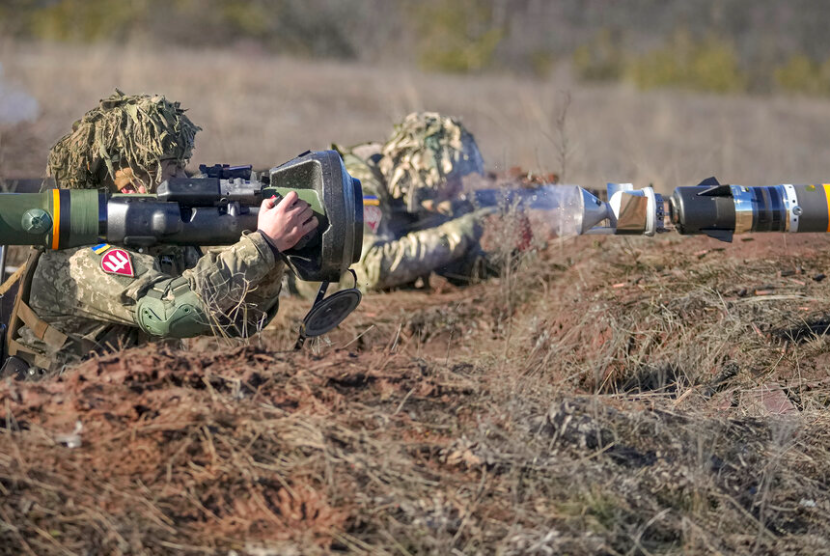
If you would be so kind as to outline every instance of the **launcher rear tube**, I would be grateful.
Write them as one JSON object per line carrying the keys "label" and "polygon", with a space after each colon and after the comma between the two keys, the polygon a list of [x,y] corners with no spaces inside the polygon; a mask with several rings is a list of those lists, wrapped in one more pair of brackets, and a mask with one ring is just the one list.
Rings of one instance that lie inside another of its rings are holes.
{"label": "launcher rear tube", "polygon": [[161,243],[181,245],[223,245],[237,242],[243,230],[256,230],[258,207],[244,207],[233,213],[221,207],[210,206],[188,207],[185,214],[179,203],[159,201],[155,195],[110,195],[94,190],[52,189],[41,193],[23,194],[10,193],[0,195],[0,245],[33,245],[55,250],[96,244],[103,241],[134,247],[146,247]]}
{"label": "launcher rear tube", "polygon": [[105,226],[106,196],[96,190],[76,190],[54,189],[39,193],[7,193],[0,196],[0,243],[7,245],[31,245],[40,246],[50,249],[61,249],[69,247],[94,244],[102,237]]}

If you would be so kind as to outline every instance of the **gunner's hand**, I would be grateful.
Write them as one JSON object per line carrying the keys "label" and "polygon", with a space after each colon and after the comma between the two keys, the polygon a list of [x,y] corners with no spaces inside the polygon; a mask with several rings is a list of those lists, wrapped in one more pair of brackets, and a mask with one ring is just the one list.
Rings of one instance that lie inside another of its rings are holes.
{"label": "gunner's hand", "polygon": [[421,203],[421,208],[428,212],[450,217],[458,217],[472,212],[476,209],[471,202],[462,198],[463,199],[445,200],[439,202],[435,200],[426,200]]}
{"label": "gunner's hand", "polygon": [[465,236],[477,241],[481,238],[484,232],[484,222],[487,217],[495,213],[497,209],[491,208],[482,208],[450,221],[444,225],[454,230],[461,235]]}
{"label": "gunner's hand", "polygon": [[275,198],[267,199],[261,204],[257,226],[259,231],[266,236],[281,253],[292,248],[307,234],[317,228],[318,222],[310,205],[299,198],[296,192],[292,191],[280,200]]}

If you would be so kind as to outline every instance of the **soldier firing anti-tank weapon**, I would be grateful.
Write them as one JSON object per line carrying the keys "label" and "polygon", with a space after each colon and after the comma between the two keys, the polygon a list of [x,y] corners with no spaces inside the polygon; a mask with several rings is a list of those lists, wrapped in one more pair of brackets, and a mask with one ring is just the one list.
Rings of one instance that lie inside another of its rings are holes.
{"label": "soldier firing anti-tank weapon", "polygon": [[[205,177],[189,178],[183,173],[197,130],[178,105],[159,96],[127,95],[117,92],[88,113],[51,149],[49,166],[54,186],[40,193],[4,194],[0,205],[0,244],[39,246],[13,278],[18,290],[7,337],[9,354],[18,374],[33,368],[55,369],[84,357],[158,339],[175,339],[207,334],[252,336],[275,316],[285,265],[305,280],[337,280],[361,254],[362,196],[359,182],[350,177],[336,152],[307,153],[269,171],[270,184],[251,179],[250,168],[204,167]],[[325,282],[304,324],[301,339],[333,329],[360,301],[360,293],[352,288],[324,300]],[[198,246],[228,245],[203,254]]]}

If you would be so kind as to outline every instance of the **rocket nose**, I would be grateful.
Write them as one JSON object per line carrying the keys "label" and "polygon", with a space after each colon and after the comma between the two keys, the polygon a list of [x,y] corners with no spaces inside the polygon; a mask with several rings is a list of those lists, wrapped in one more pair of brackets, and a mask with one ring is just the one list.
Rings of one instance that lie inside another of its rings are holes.
{"label": "rocket nose", "polygon": [[580,187],[580,197],[581,221],[578,228],[579,234],[583,234],[609,217],[610,212],[607,203],[602,201],[585,189]]}

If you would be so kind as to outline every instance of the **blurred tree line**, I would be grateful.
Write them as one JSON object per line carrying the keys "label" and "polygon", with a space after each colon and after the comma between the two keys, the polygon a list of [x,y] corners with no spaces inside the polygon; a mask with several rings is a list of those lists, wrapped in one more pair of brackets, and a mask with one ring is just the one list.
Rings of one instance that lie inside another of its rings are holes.
{"label": "blurred tree line", "polygon": [[823,0],[625,0],[285,0],[1,0],[0,5],[0,34],[8,38],[84,43],[109,42],[219,48],[245,48],[252,52],[384,63],[416,64],[425,70],[462,73],[495,71],[529,73],[545,78],[558,64],[567,65],[580,78],[587,81],[629,81],[642,88],[673,87],[719,92],[770,92],[775,90],[830,96],[830,34],[824,32],[830,22],[830,3]]}

